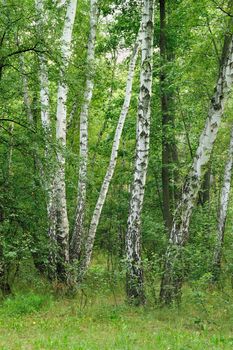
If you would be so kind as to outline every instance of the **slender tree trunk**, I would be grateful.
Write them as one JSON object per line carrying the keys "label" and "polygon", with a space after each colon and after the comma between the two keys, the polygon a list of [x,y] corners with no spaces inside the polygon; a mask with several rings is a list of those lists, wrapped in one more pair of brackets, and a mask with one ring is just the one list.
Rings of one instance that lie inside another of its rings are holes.
{"label": "slender tree trunk", "polygon": [[[160,87],[161,93],[160,92],[162,119],[162,182],[163,204],[163,214],[165,225],[168,231],[171,229],[172,223],[172,212],[174,207],[176,196],[177,191],[173,191],[171,184],[172,176],[172,170],[173,164],[178,162],[177,150],[174,138],[175,138],[173,130],[174,130],[174,117],[171,110],[172,98],[172,94],[168,90],[168,81],[166,72],[167,68],[167,64],[172,55],[167,48],[167,41],[166,8],[166,0],[160,0],[160,55],[161,59],[160,82]],[[177,180],[175,175],[173,180]],[[172,193],[175,192],[175,195]]]}
{"label": "slender tree trunk", "polygon": [[135,68],[136,63],[138,54],[139,46],[139,41],[138,39],[133,51],[130,62],[126,86],[125,97],[123,105],[121,111],[114,137],[110,159],[108,167],[102,184],[97,202],[93,213],[87,238],[85,245],[84,255],[80,266],[79,277],[80,281],[86,272],[89,266],[93,249],[93,245],[102,210],[105,202],[111,180],[114,174],[115,169],[117,161],[118,154],[121,137],[124,125],[128,112],[130,104],[132,92],[132,87]]}
{"label": "slender tree trunk", "polygon": [[[53,155],[52,146],[53,141],[50,117],[49,85],[49,81],[47,63],[46,57],[42,54],[39,54],[39,69],[40,91],[40,99],[41,119],[42,127],[44,131],[45,141],[45,158],[44,185],[47,197],[46,201],[48,222],[48,234],[50,243],[49,252],[50,267],[49,268],[49,278],[54,279],[56,278],[56,263],[57,259],[56,254],[57,247],[56,238],[56,227],[57,223],[56,208],[55,183],[55,160]],[[42,35],[43,28],[47,17],[44,8],[44,0],[35,0],[36,9],[38,14],[38,31],[39,35]]]}
{"label": "slender tree trunk", "polygon": [[233,126],[231,130],[231,135],[229,147],[228,156],[225,167],[223,183],[221,192],[219,210],[218,218],[217,237],[213,261],[213,281],[217,282],[219,279],[221,268],[222,246],[223,246],[225,229],[225,224],[227,216],[227,212],[230,194],[231,185],[231,181],[233,162]]}
{"label": "slender tree trunk", "polygon": [[59,147],[57,153],[58,167],[55,181],[57,206],[57,217],[56,236],[58,243],[59,252],[58,253],[58,278],[62,280],[66,281],[67,277],[65,265],[69,262],[69,225],[67,211],[66,195],[65,172],[65,159],[66,137],[66,118],[67,110],[66,106],[68,89],[65,79],[65,73],[67,70],[71,53],[71,47],[72,35],[75,17],[76,14],[77,0],[71,0],[68,2],[61,43],[62,66],[60,70],[60,80],[58,85],[57,102],[56,127],[56,138]]}
{"label": "slender tree trunk", "polygon": [[209,160],[211,153],[219,128],[223,114],[226,101],[231,89],[233,80],[233,37],[226,36],[223,50],[222,61],[219,75],[214,94],[211,100],[207,120],[199,141],[199,145],[195,156],[191,170],[184,184],[181,200],[176,210],[167,250],[165,257],[165,263],[163,276],[161,285],[160,296],[161,302],[165,304],[169,304],[174,300],[179,300],[181,294],[181,290],[183,279],[183,268],[181,259],[183,247],[188,240],[189,224],[192,213],[200,188],[202,179],[205,172],[205,167]]}
{"label": "slender tree trunk", "polygon": [[80,159],[79,170],[78,193],[77,205],[75,217],[75,221],[73,233],[70,246],[70,251],[71,259],[75,260],[80,258],[82,240],[84,229],[84,219],[86,200],[87,169],[88,153],[88,121],[89,109],[92,97],[94,84],[94,71],[95,49],[96,30],[97,22],[97,0],[90,0],[90,33],[88,42],[87,59],[87,75],[85,91],[84,96],[84,100],[81,111],[80,118]]}
{"label": "slender tree trunk", "polygon": [[[41,118],[42,126],[44,130],[50,132],[51,127],[50,118],[49,89],[49,81],[48,74],[47,63],[46,59],[44,55],[40,53],[39,55],[40,73],[39,71],[40,86]],[[37,26],[37,30],[39,34],[39,36],[42,36],[43,28],[45,24],[46,18],[47,17],[44,8],[44,0],[35,0],[35,4],[38,16]]]}
{"label": "slender tree trunk", "polygon": [[150,118],[150,106],[152,86],[153,42],[154,4],[154,0],[144,0],[142,12],[142,49],[141,62],[140,87],[138,105],[136,140],[136,154],[134,176],[131,191],[131,196],[128,220],[128,227],[126,237],[126,261],[127,265],[126,288],[127,296],[129,301],[138,305],[144,303],[145,299],[143,287],[143,273],[141,257],[141,235],[140,230],[141,214],[143,203],[148,162],[149,150]]}

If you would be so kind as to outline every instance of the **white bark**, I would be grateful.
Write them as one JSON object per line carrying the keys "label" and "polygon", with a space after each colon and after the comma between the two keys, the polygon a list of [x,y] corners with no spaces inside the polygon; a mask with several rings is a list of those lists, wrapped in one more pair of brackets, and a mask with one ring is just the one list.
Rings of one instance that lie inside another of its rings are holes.
{"label": "white bark", "polygon": [[231,180],[233,164],[233,128],[232,126],[229,148],[228,152],[228,156],[225,167],[223,183],[221,192],[219,210],[218,217],[217,238],[215,250],[214,254],[213,269],[214,278],[217,280],[219,275],[221,264],[222,247],[224,240],[225,224],[227,216],[227,212],[230,194],[231,184]]}
{"label": "white bark", "polygon": [[75,221],[73,234],[71,242],[71,259],[78,259],[80,255],[81,247],[81,241],[83,236],[84,226],[84,218],[86,199],[87,166],[88,156],[88,121],[89,109],[92,97],[94,84],[94,71],[95,49],[96,30],[97,22],[97,0],[90,0],[90,33],[88,42],[87,59],[87,74],[85,91],[84,96],[84,101],[81,109],[80,120],[80,157],[79,171],[78,192],[77,205],[75,217]]}
{"label": "white bark", "polygon": [[187,242],[189,234],[189,225],[191,216],[201,185],[201,181],[205,171],[204,167],[208,163],[210,156],[219,128],[223,114],[226,101],[231,89],[233,81],[233,37],[226,39],[227,46],[224,44],[224,49],[221,68],[218,80],[216,85],[215,92],[211,100],[208,115],[204,129],[200,137],[199,144],[193,163],[191,170],[184,185],[181,199],[174,216],[174,220],[170,235],[169,244],[166,255],[165,269],[160,292],[161,300],[165,303],[169,303],[180,295],[180,290],[182,282],[181,276],[177,277],[174,268],[174,261],[180,258],[180,248]]}
{"label": "white bark", "polygon": [[[47,62],[45,57],[43,54],[39,54],[40,69],[40,73],[39,77],[40,79],[40,91],[41,113],[41,118],[42,126],[45,130],[50,132],[50,119],[49,112],[50,108],[49,101],[49,83],[47,66]],[[42,32],[47,17],[45,12],[44,9],[44,1],[42,0],[35,0],[36,9],[39,17],[37,26],[39,32]]]}
{"label": "white bark", "polygon": [[[47,196],[46,204],[47,208],[48,226],[48,234],[50,241],[50,269],[49,274],[51,278],[56,278],[56,267],[55,267],[57,258],[56,255],[57,246],[56,241],[56,227],[57,223],[56,210],[55,183],[55,167],[53,164],[53,153],[51,147],[52,142],[53,144],[50,116],[49,86],[49,81],[47,63],[46,57],[42,54],[39,54],[39,69],[40,91],[40,98],[41,120],[42,127],[44,131],[45,139],[45,162],[46,162],[44,174],[44,185]],[[35,4],[38,16],[37,29],[39,34],[42,35],[44,26],[45,26],[47,18],[44,8],[44,0],[35,0]]]}
{"label": "white bark", "polygon": [[65,79],[65,72],[66,72],[71,54],[71,47],[72,35],[75,17],[76,14],[77,0],[70,0],[67,6],[66,14],[61,42],[61,46],[62,66],[60,70],[60,79],[58,87],[57,100],[56,129],[56,137],[59,147],[57,152],[58,164],[58,168],[56,178],[57,215],[58,213],[57,222],[57,238],[60,250],[59,254],[61,258],[61,269],[63,269],[65,263],[69,262],[69,250],[68,246],[69,238],[69,226],[67,212],[66,196],[65,173],[65,157],[64,153],[66,145],[66,118],[67,110],[66,105],[68,88]]}
{"label": "white bark", "polygon": [[212,99],[211,102],[205,127],[200,137],[199,144],[190,173],[183,189],[181,201],[175,215],[176,219],[174,221],[173,227],[171,231],[170,240],[173,244],[183,245],[188,238],[188,229],[193,207],[200,189],[201,181],[204,171],[204,166],[208,163],[210,156],[217,134],[223,114],[226,100],[231,89],[233,80],[233,41],[231,40],[225,61],[223,66],[216,86],[216,90]]}
{"label": "white bark", "polygon": [[93,249],[93,245],[102,210],[103,206],[105,202],[108,191],[112,177],[113,177],[117,161],[119,147],[122,133],[124,125],[128,112],[130,104],[132,92],[132,87],[135,68],[136,63],[138,55],[139,45],[139,39],[134,48],[130,62],[129,67],[128,75],[126,84],[125,97],[116,129],[114,138],[112,148],[109,164],[101,187],[99,195],[93,214],[91,221],[87,239],[85,243],[85,247],[84,256],[81,265],[79,275],[80,280],[86,272],[89,266]]}
{"label": "white bark", "polygon": [[141,236],[140,232],[141,214],[143,203],[149,154],[150,126],[150,117],[151,107],[150,107],[152,87],[153,44],[153,20],[154,0],[144,0],[142,14],[142,49],[141,62],[140,85],[137,120],[136,141],[136,154],[134,176],[131,191],[131,196],[128,220],[128,225],[126,237],[126,252],[127,274],[127,295],[130,301],[140,303],[144,303],[143,281],[140,248],[140,242]]}
{"label": "white bark", "polygon": [[47,63],[43,54],[39,56],[40,64],[40,81],[41,87],[40,91],[41,111],[41,120],[43,128],[49,133],[51,133],[51,126],[49,112],[50,107],[49,102],[49,84],[47,68]]}
{"label": "white bark", "polygon": [[[46,175],[47,179],[45,181],[45,186],[48,193],[48,203],[51,202],[51,192],[53,191],[52,187],[53,179],[52,180],[53,174],[47,169],[51,169],[51,164],[48,164],[48,162],[51,162],[51,148],[50,144],[52,143],[52,134],[50,118],[50,113],[49,90],[49,82],[47,65],[47,61],[44,55],[41,52],[39,55],[39,69],[40,91],[40,101],[41,121],[42,127],[44,131],[45,135],[45,148],[46,170]],[[46,13],[44,9],[44,0],[35,0],[35,5],[38,16],[37,27],[37,31],[41,37],[43,32],[44,27],[47,17]],[[47,208],[49,205],[47,203]]]}

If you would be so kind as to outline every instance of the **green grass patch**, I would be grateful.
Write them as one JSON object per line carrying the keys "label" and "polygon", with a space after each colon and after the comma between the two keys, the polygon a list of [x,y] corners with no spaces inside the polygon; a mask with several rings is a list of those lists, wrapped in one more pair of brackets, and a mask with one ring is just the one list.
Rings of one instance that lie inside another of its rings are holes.
{"label": "green grass patch", "polygon": [[147,286],[148,304],[144,307],[131,307],[125,302],[124,281],[121,274],[116,275],[99,266],[94,266],[89,272],[88,277],[75,297],[66,298],[64,294],[54,294],[49,285],[35,273],[30,277],[30,269],[22,275],[35,282],[32,284],[20,277],[14,290],[15,296],[9,298],[0,304],[0,350],[233,350],[233,292],[229,285],[220,290],[210,286],[207,276],[184,287],[184,292],[181,305],[168,308],[160,308],[154,295],[158,295],[159,284]]}
{"label": "green grass patch", "polygon": [[22,294],[18,294],[14,296],[8,298],[2,303],[1,308],[1,314],[3,314],[10,317],[10,316],[15,317],[30,314],[37,312],[42,309],[45,305],[49,305],[52,299],[53,298],[49,295],[38,295],[31,292],[32,293]]}
{"label": "green grass patch", "polygon": [[210,350],[229,350],[233,348],[233,322],[232,297],[215,290],[206,292],[205,298],[201,294],[201,302],[191,289],[185,288],[184,302],[180,308],[175,307],[162,309],[153,305],[149,305],[140,308],[130,307],[124,302],[124,294],[117,293],[117,298],[111,294],[94,293],[90,290],[85,290],[85,304],[83,300],[84,296],[81,290],[74,299],[60,298],[56,300],[47,296],[30,294],[22,296],[18,295],[5,301],[2,307],[0,319],[0,350],[7,350],[31,349],[40,350],[48,349],[59,350],[161,350]]}

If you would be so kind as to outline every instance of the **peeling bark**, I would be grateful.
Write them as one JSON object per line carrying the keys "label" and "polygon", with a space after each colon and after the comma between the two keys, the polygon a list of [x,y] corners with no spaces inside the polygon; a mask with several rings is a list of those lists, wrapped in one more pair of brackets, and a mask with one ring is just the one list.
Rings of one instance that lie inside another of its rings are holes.
{"label": "peeling bark", "polygon": [[141,238],[140,227],[146,179],[149,151],[150,117],[150,107],[152,87],[153,41],[154,17],[153,19],[154,7],[154,0],[144,0],[142,12],[142,46],[141,62],[140,83],[140,87],[138,105],[136,138],[136,154],[134,175],[131,190],[131,196],[128,220],[128,226],[126,236],[126,266],[127,270],[126,283],[126,288],[127,296],[129,301],[138,305],[144,303],[145,299],[143,287],[143,273],[141,257]]}
{"label": "peeling bark", "polygon": [[94,71],[95,49],[96,32],[97,20],[97,0],[90,0],[90,33],[88,42],[87,59],[87,70],[86,85],[84,95],[84,101],[81,109],[80,120],[80,158],[79,171],[78,192],[77,205],[75,217],[75,221],[73,233],[71,242],[70,247],[70,251],[71,259],[75,260],[80,258],[82,240],[84,231],[84,219],[86,200],[87,169],[88,153],[88,121],[89,109],[92,97],[94,85]]}
{"label": "peeling bark", "polygon": [[225,40],[222,58],[222,63],[214,94],[211,100],[208,115],[203,132],[200,137],[199,144],[193,163],[191,170],[183,186],[182,197],[175,213],[168,246],[165,258],[164,272],[161,285],[160,295],[161,303],[168,304],[175,300],[179,300],[181,293],[181,288],[183,280],[183,271],[181,258],[182,254],[182,249],[188,240],[189,234],[189,226],[192,213],[201,185],[202,178],[206,170],[205,167],[209,160],[211,153],[219,128],[223,114],[226,101],[231,89],[233,80],[233,37],[226,36]]}
{"label": "peeling bark", "polygon": [[116,129],[114,137],[110,159],[108,167],[102,184],[97,202],[93,213],[87,238],[85,245],[84,257],[81,263],[79,274],[79,280],[81,280],[83,276],[86,272],[89,266],[93,249],[93,245],[102,210],[104,205],[112,177],[113,177],[117,161],[118,154],[121,137],[124,125],[128,112],[130,104],[132,92],[132,87],[135,68],[136,63],[138,54],[139,46],[139,41],[138,39],[135,46],[131,57],[126,85],[125,97]]}

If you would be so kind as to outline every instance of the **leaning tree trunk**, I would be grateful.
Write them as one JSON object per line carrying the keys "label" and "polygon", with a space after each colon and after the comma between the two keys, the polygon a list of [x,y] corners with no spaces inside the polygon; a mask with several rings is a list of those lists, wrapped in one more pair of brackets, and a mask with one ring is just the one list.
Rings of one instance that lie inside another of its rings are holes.
{"label": "leaning tree trunk", "polygon": [[102,184],[97,202],[92,217],[88,234],[87,239],[85,243],[84,255],[80,267],[78,277],[80,282],[87,270],[89,266],[91,258],[95,236],[99,222],[101,214],[106,198],[112,177],[113,177],[117,161],[118,154],[121,137],[126,117],[127,116],[130,104],[132,92],[132,87],[135,68],[136,63],[138,54],[139,46],[139,39],[134,48],[132,56],[130,61],[128,74],[126,86],[125,97],[115,133],[112,148],[109,164]]}
{"label": "leaning tree trunk", "polygon": [[224,239],[225,225],[229,200],[231,185],[231,179],[233,163],[233,126],[231,130],[231,135],[228,154],[228,158],[225,167],[223,183],[221,192],[219,209],[218,220],[217,237],[213,261],[213,281],[217,282],[219,279],[221,268],[222,247],[223,245]]}
{"label": "leaning tree trunk", "polygon": [[129,301],[138,305],[143,304],[145,300],[143,286],[143,274],[140,249],[140,231],[141,213],[143,204],[149,153],[150,116],[151,109],[150,106],[152,87],[152,69],[153,47],[153,20],[154,0],[143,0],[142,19],[142,49],[141,62],[140,87],[138,105],[136,140],[136,154],[134,176],[131,191],[131,196],[128,220],[128,225],[126,237],[126,262],[127,266],[126,287],[127,296]]}
{"label": "leaning tree trunk", "polygon": [[160,295],[161,303],[168,304],[175,300],[179,300],[181,295],[181,290],[183,279],[183,268],[181,259],[183,247],[188,240],[189,226],[191,215],[200,189],[202,178],[205,172],[205,167],[209,160],[210,156],[217,134],[223,114],[226,101],[231,89],[233,80],[233,37],[226,36],[222,56],[222,61],[219,75],[214,94],[211,100],[208,115],[204,129],[200,137],[199,144],[193,163],[191,170],[186,180],[183,188],[181,200],[176,210],[167,250],[165,257],[165,263],[161,286]]}
{"label": "leaning tree trunk", "polygon": [[61,38],[61,46],[62,66],[60,70],[60,80],[58,85],[57,102],[56,127],[56,137],[58,145],[57,155],[58,167],[55,181],[57,206],[57,217],[56,236],[58,243],[58,259],[57,268],[58,278],[63,281],[67,281],[66,265],[69,261],[69,227],[67,211],[65,175],[65,159],[66,137],[66,119],[67,109],[66,107],[68,88],[65,77],[71,54],[71,47],[72,35],[75,17],[76,14],[77,0],[70,0],[68,3],[62,37]]}
{"label": "leaning tree trunk", "polygon": [[97,0],[90,0],[90,33],[88,42],[87,59],[87,75],[85,91],[84,96],[84,100],[81,111],[80,118],[80,158],[79,171],[78,192],[77,207],[75,217],[75,222],[74,227],[73,234],[70,246],[70,256],[72,260],[80,259],[81,246],[84,228],[84,218],[86,199],[87,168],[88,154],[88,117],[90,104],[91,102],[94,84],[94,70],[95,48],[96,31],[97,21]]}

